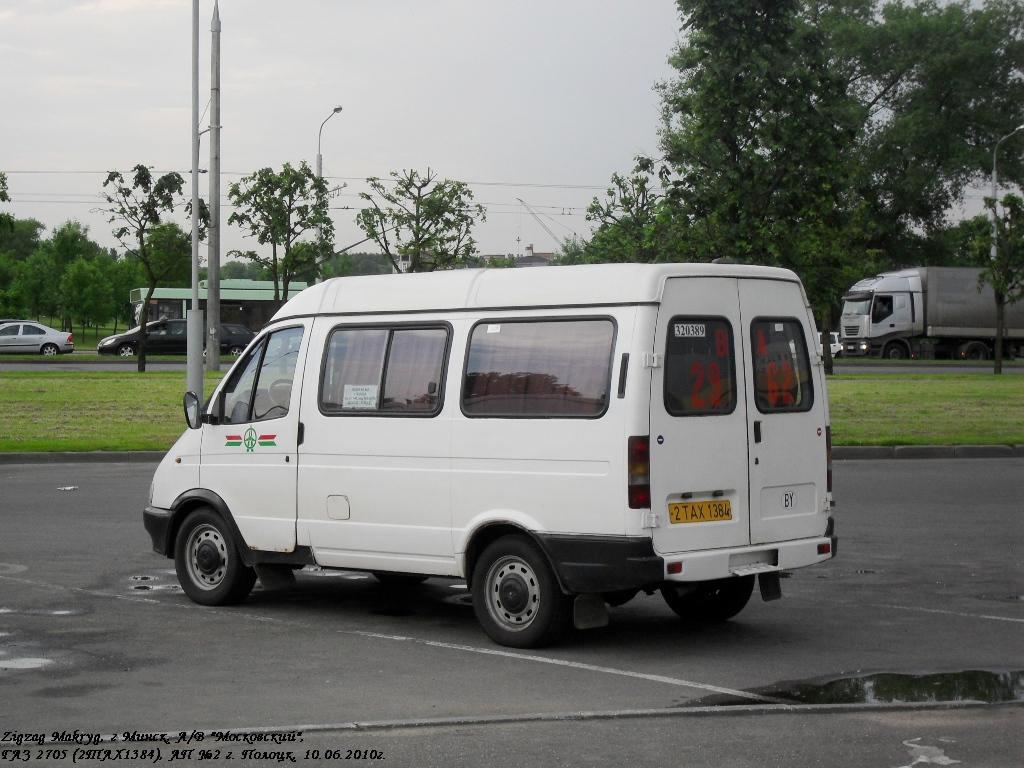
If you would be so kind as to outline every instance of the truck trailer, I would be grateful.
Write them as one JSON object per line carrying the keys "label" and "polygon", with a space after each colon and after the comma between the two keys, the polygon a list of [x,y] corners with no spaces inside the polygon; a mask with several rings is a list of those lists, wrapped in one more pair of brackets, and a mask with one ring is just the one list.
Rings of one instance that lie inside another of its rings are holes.
{"label": "truck trailer", "polygon": [[[841,334],[844,356],[879,356],[891,359],[921,358],[988,359],[993,357],[996,333],[996,305],[992,286],[980,281],[981,269],[958,267],[916,267],[882,274],[856,282],[845,295],[841,319]],[[1005,356],[1024,355],[1024,302],[1005,306],[1003,351]]]}

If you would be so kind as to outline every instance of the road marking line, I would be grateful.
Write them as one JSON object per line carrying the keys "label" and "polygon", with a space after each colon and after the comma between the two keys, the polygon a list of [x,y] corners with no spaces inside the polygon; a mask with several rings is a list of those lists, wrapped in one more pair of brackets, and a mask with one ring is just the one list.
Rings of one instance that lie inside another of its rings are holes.
{"label": "road marking line", "polygon": [[429,646],[493,656],[497,656],[553,665],[582,670],[627,677],[682,687],[688,687],[765,703],[780,704],[779,700],[746,691],[722,687],[676,678],[584,663],[544,656],[456,644],[439,641],[414,640]]}
{"label": "road marking line", "polygon": [[935,609],[913,606],[907,606],[892,604],[869,604],[875,607],[926,613],[956,616],[966,618],[979,619],[1017,623],[1024,623],[1024,618],[1015,618],[1002,616],[992,615],[977,614],[940,609]]}

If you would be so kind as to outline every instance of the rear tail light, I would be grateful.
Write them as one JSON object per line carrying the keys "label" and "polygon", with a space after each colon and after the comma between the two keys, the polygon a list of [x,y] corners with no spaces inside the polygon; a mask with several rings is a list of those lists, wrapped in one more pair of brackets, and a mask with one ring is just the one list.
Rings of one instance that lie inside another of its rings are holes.
{"label": "rear tail light", "polygon": [[628,470],[628,491],[629,507],[633,509],[649,509],[651,504],[650,481],[650,448],[648,436],[630,436],[628,440],[627,454]]}
{"label": "rear tail light", "polygon": [[66,343],[68,344],[72,344],[73,342],[73,334],[69,333],[67,337]]}
{"label": "rear tail light", "polygon": [[827,492],[831,494],[833,485],[832,442],[831,427],[827,425],[825,429],[826,441],[826,468],[827,466],[826,488]]}

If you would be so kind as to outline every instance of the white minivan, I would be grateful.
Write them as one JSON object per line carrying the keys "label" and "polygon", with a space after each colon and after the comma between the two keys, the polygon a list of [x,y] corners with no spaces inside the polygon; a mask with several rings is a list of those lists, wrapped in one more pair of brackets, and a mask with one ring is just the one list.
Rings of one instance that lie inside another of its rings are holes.
{"label": "white minivan", "polygon": [[798,277],[786,269],[722,264],[616,264],[337,278],[311,287],[286,303],[233,366],[204,408],[192,392],[184,397],[188,428],[157,468],[144,518],[156,552],[174,558],[180,585],[195,602],[213,606],[244,600],[258,577],[270,583],[305,565],[367,571],[394,585],[436,576],[467,580],[477,617],[488,635],[500,644],[527,648],[550,642],[571,625],[584,629],[607,623],[607,607],[659,589],[670,608],[686,620],[725,620],[745,607],[757,579],[763,599],[780,597],[779,572],[826,561],[834,555],[828,399],[812,313]]}

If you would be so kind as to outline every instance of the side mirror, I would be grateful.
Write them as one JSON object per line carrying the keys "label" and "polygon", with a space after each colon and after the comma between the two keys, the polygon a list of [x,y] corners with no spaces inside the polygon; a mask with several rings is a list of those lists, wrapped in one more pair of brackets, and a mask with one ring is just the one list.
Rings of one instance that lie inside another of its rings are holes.
{"label": "side mirror", "polygon": [[200,406],[200,401],[197,395],[191,391],[187,391],[183,398],[183,404],[186,422],[190,429],[197,429],[201,427]]}

